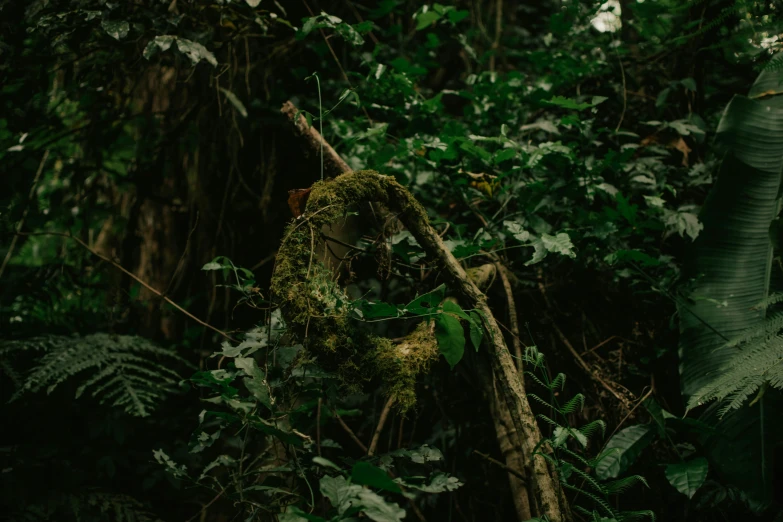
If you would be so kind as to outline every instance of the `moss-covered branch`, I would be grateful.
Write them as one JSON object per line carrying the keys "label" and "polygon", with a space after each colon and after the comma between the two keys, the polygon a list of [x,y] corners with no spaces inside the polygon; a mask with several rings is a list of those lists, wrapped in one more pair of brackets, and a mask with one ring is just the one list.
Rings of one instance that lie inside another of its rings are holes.
{"label": "moss-covered branch", "polygon": [[[523,382],[514,364],[501,331],[487,303],[486,297],[472,281],[430,224],[425,210],[406,189],[391,177],[367,170],[343,174],[333,180],[316,183],[313,187],[304,213],[288,227],[279,252],[272,284],[273,295],[280,304],[288,324],[305,342],[306,348],[328,367],[336,368],[347,383],[358,383],[366,374],[367,361],[377,361],[376,368],[385,370],[384,378],[391,393],[397,393],[402,404],[412,400],[412,381],[438,355],[432,343],[415,342],[393,346],[390,340],[363,335],[353,328],[348,317],[349,298],[332,280],[330,270],[314,261],[314,250],[318,233],[322,228],[340,219],[351,205],[367,201],[381,203],[394,211],[429,256],[437,261],[465,307],[480,310],[486,320],[485,342],[501,399],[507,407],[520,441],[522,452],[530,466],[528,490],[534,516],[546,516],[553,522],[568,521],[568,508],[554,472],[542,457],[534,457],[534,450],[541,439],[540,431],[525,395]],[[398,361],[389,368],[389,360]],[[418,329],[413,335],[423,335]]]}

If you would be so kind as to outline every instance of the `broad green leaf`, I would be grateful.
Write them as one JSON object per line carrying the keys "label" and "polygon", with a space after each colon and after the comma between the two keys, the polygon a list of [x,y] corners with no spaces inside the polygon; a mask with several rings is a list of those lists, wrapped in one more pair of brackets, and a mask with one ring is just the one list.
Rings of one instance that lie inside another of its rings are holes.
{"label": "broad green leaf", "polygon": [[341,514],[351,507],[352,502],[355,502],[356,498],[363,488],[359,485],[349,483],[344,477],[340,476],[333,477],[329,476],[325,476],[321,478],[319,483],[321,492]]}
{"label": "broad green leaf", "polygon": [[312,462],[320,466],[333,469],[339,472],[342,472],[342,469],[340,467],[330,460],[320,456],[316,456],[312,458]]}
{"label": "broad green leaf", "polygon": [[178,50],[188,57],[193,65],[198,64],[201,60],[205,60],[213,66],[217,66],[217,60],[212,52],[206,49],[202,44],[186,39],[177,37],[176,42]]}
{"label": "broad green leaf", "polygon": [[170,48],[176,37],[171,35],[160,35],[151,40],[146,47],[143,53],[144,58],[149,59],[159,51],[164,52]]}
{"label": "broad green leaf", "polygon": [[221,264],[214,261],[206,263],[202,266],[201,270],[205,271],[209,271],[218,270],[225,268],[222,264]]}
{"label": "broad green leaf", "polygon": [[248,5],[252,8],[254,8],[261,4],[261,0],[245,0]]}
{"label": "broad green leaf", "polygon": [[440,305],[444,298],[446,289],[445,285],[440,285],[435,289],[416,298],[405,306],[405,310],[409,313],[416,315],[430,314],[435,312]]}
{"label": "broad green leaf", "polygon": [[129,34],[130,27],[127,21],[113,20],[104,19],[101,23],[101,26],[108,35],[117,40],[123,39]]}
{"label": "broad green leaf", "polygon": [[458,317],[467,321],[471,321],[469,315],[463,311],[461,307],[456,303],[448,300],[443,303],[443,312],[450,313]]}
{"label": "broad green leaf", "polygon": [[273,401],[270,395],[270,391],[269,386],[263,373],[258,366],[254,358],[247,358],[235,358],[234,362],[237,368],[242,370],[247,376],[244,380],[245,385],[250,393],[260,402],[271,410]]}
{"label": "broad green leaf", "polygon": [[615,478],[622,474],[633,464],[640,454],[652,441],[655,435],[655,427],[646,424],[628,427],[615,434],[609,441],[599,457],[599,461],[595,469],[597,477],[602,480]]}
{"label": "broad green leaf", "polygon": [[691,498],[703,484],[708,474],[708,462],[706,458],[700,457],[692,460],[674,464],[670,464],[666,466],[665,473],[666,477],[670,484],[680,492]]}
{"label": "broad green leaf", "polygon": [[424,29],[432,24],[441,18],[441,15],[432,10],[429,10],[416,16],[415,18],[417,22],[416,29],[418,31]]}
{"label": "broad green leaf", "polygon": [[471,311],[470,316],[469,329],[471,342],[478,353],[484,334],[484,330],[481,317],[477,311]]}
{"label": "broad green leaf", "polygon": [[226,97],[229,101],[237,110],[243,117],[247,117],[248,113],[244,105],[234,93],[222,87],[218,88]]}
{"label": "broad green leaf", "polygon": [[548,252],[541,238],[535,238],[532,243],[532,245],[534,248],[534,253],[532,258],[525,263],[526,267],[538,263],[545,258]]}
{"label": "broad green leaf", "polygon": [[520,223],[512,221],[504,221],[503,224],[511,233],[515,239],[519,241],[524,243],[529,241],[531,237],[530,233],[524,229]]}
{"label": "broad green leaf", "polygon": [[465,340],[463,329],[458,319],[447,314],[439,314],[435,320],[435,336],[438,342],[439,350],[451,367],[453,369],[456,364],[461,360],[464,354]]}
{"label": "broad green leaf", "polygon": [[574,246],[572,243],[568,234],[562,232],[553,236],[546,234],[541,234],[541,240],[547,251],[560,254],[568,257],[575,258],[576,254],[573,252]]}
{"label": "broad green leaf", "polygon": [[[717,179],[699,216],[703,228],[692,245],[683,268],[684,281],[688,281],[683,298],[677,302],[680,321],[680,366],[682,393],[691,407],[719,395],[707,393],[711,389],[733,394],[729,405],[740,406],[758,384],[752,381],[745,385],[737,378],[732,386],[715,382],[726,372],[741,369],[735,358],[743,353],[736,347],[726,346],[728,341],[764,324],[765,310],[754,307],[770,294],[772,247],[768,231],[779,210],[778,196],[783,176],[783,95],[759,95],[773,90],[780,85],[783,70],[761,73],[749,96],[734,96],[725,110],[717,130],[716,143],[720,146],[723,159]],[[783,425],[779,414],[774,413],[783,401],[779,392],[770,388],[755,406],[743,408],[719,421],[716,433],[704,442],[717,474],[745,491],[752,502],[763,505],[772,500],[771,449],[783,440]],[[702,414],[704,420],[717,423],[718,408],[710,408]]]}
{"label": "broad green leaf", "polygon": [[364,300],[358,300],[353,302],[354,310],[362,319],[369,320],[383,318],[392,318],[400,316],[397,306],[387,303],[379,301],[375,302],[371,302]]}
{"label": "broad green leaf", "polygon": [[378,522],[401,522],[405,515],[405,510],[401,509],[396,503],[387,502],[384,498],[372,491],[364,488],[360,485],[349,483],[343,476],[333,477],[324,476],[320,481],[320,488],[323,495],[329,500],[341,516],[353,507],[359,510],[372,520]]}
{"label": "broad green leaf", "polygon": [[365,461],[359,461],[353,466],[351,474],[351,481],[356,484],[366,485],[375,488],[397,493],[401,493],[402,491],[397,483],[383,470]]}

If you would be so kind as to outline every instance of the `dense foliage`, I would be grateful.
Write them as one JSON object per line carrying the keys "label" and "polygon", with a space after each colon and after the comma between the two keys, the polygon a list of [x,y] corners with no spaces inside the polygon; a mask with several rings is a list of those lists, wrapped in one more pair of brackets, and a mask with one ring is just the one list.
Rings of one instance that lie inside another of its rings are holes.
{"label": "dense foliage", "polygon": [[[781,200],[783,180],[783,4],[753,0],[459,1],[446,5],[403,1],[147,0],[120,3],[103,0],[0,0],[0,363],[2,409],[0,518],[11,520],[377,520],[781,520],[783,491]],[[519,382],[511,386],[503,373],[511,368]],[[346,165],[355,173],[331,181]],[[302,139],[312,128],[324,141]]]}

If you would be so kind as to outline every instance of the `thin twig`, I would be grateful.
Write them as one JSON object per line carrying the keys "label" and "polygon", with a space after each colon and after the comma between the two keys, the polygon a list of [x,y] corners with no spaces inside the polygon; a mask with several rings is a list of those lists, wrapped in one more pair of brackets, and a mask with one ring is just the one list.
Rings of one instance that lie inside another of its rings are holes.
{"label": "thin twig", "polygon": [[207,504],[203,506],[201,510],[192,517],[185,522],[192,522],[203,513],[214,503],[222,496],[226,489],[222,489],[212,500],[210,500]]}
{"label": "thin twig", "polygon": [[581,355],[583,356],[591,353],[613,340],[617,339],[634,344],[639,344],[634,341],[625,338],[617,335],[614,335],[601,342],[588,350],[584,351]]}
{"label": "thin twig", "polygon": [[369,448],[367,452],[367,456],[372,456],[375,452],[379,441],[380,435],[382,431],[389,413],[394,402],[394,397],[390,397],[385,404],[380,416],[377,427],[376,428]]}
{"label": "thin twig", "polygon": [[622,60],[616,47],[615,46],[615,51],[617,55],[620,66],[621,71],[623,94],[623,107],[620,119],[614,132],[618,132],[623,122],[627,107],[627,99],[626,78],[623,65]]}
{"label": "thin twig", "polygon": [[341,426],[351,438],[359,447],[363,453],[367,453],[368,449],[363,443],[356,435],[350,427],[345,423],[341,417],[337,412],[335,408],[330,408],[333,415],[338,421]]}
{"label": "thin twig", "polygon": [[321,456],[321,416],[323,399],[319,396],[317,405],[316,426],[316,440],[317,452],[318,456]]}
{"label": "thin twig", "polygon": [[70,234],[54,232],[18,233],[15,236],[56,236],[68,238],[76,242],[90,253],[113,266],[127,275],[151,292],[161,298],[166,302],[193,320],[205,327],[219,334],[225,338],[234,342],[238,342],[237,340],[225,332],[207,323],[190,313],[175,302],[128,270],[116,262],[92,249],[92,248],[80,239]]}
{"label": "thin twig", "polygon": [[11,244],[0,266],[0,276],[1,278],[7,265],[13,254],[19,236],[30,208],[30,204],[34,195],[34,192],[50,152],[48,148],[44,153],[39,165],[29,192],[27,204],[18,223],[15,231],[16,233],[12,239]]}
{"label": "thin twig", "polygon": [[551,316],[547,316],[555,332],[562,342],[580,365],[589,376],[599,382],[603,388],[610,392],[627,410],[631,410],[628,399],[622,395],[611,385],[602,378],[597,370],[591,367],[580,355],[575,349],[571,343],[559,327],[554,321]]}
{"label": "thin twig", "polygon": [[476,450],[473,450],[473,453],[483,458],[493,464],[499,467],[518,478],[524,483],[527,484],[527,478],[518,471],[508,466],[484,453],[480,452]]}

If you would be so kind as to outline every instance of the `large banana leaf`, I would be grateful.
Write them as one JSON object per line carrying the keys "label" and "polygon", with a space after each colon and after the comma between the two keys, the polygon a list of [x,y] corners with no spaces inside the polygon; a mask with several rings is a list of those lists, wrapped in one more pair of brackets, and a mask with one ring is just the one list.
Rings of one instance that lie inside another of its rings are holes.
{"label": "large banana leaf", "polygon": [[[769,295],[773,249],[769,230],[779,210],[779,200],[783,168],[783,69],[766,71],[760,75],[747,97],[735,96],[728,105],[720,122],[716,142],[724,154],[719,176],[700,214],[704,228],[694,243],[683,271],[689,282],[683,290],[684,297],[678,305],[680,320],[680,370],[682,391],[686,400],[726,370],[739,348],[725,343],[752,328],[760,326],[765,319],[765,308],[756,306]],[[771,493],[771,452],[774,445],[783,439],[781,397],[772,390],[750,405],[719,420],[712,407],[702,415],[718,423],[717,434],[707,441],[713,467],[726,480],[744,489],[752,501],[760,506],[769,502]]]}

